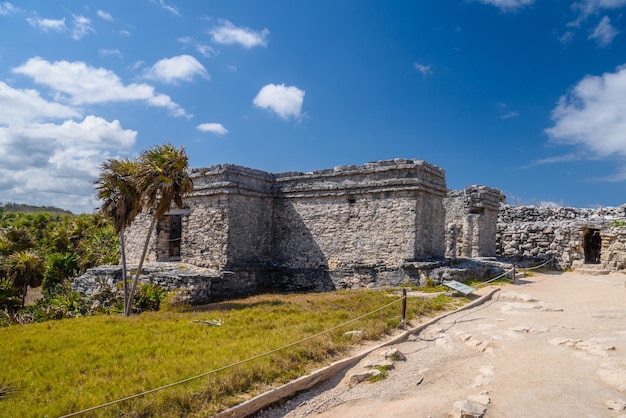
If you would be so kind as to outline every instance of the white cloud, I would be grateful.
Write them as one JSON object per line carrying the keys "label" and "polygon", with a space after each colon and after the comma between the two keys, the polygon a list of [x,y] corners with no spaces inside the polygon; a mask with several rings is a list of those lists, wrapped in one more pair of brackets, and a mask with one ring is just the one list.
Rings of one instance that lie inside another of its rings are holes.
{"label": "white cloud", "polygon": [[602,47],[608,46],[619,32],[615,27],[611,25],[609,16],[604,16],[600,22],[589,36],[589,39],[595,39],[599,46]]}
{"label": "white cloud", "polygon": [[13,72],[31,77],[39,84],[44,85],[58,92],[57,99],[68,102],[74,105],[131,101],[144,101],[150,105],[167,108],[175,116],[186,116],[186,112],[166,95],[162,94],[156,94],[153,87],[147,84],[136,84],[124,85],[116,74],[103,68],[96,68],[79,61],[75,62],[61,61],[51,63],[39,57],[29,59],[25,64],[13,69]]}
{"label": "white cloud", "polygon": [[254,105],[258,107],[274,111],[282,118],[286,120],[290,117],[298,119],[302,116],[301,112],[305,91],[293,86],[286,86],[283,84],[278,85],[274,84],[268,84],[262,88],[253,100]]}
{"label": "white cloud", "polygon": [[201,43],[197,41],[191,37],[181,37],[176,40],[181,43],[185,45],[193,47],[198,53],[207,58],[212,57],[218,54],[218,51],[212,47]]}
{"label": "white cloud", "polygon": [[66,30],[65,19],[48,19],[42,18],[32,17],[25,20],[33,27],[46,31],[56,31],[58,32]]}
{"label": "white cloud", "polygon": [[57,103],[49,102],[42,98],[36,90],[24,89],[26,90],[15,89],[0,81],[0,107],[2,110],[0,113],[0,124],[21,124],[29,122],[44,120],[50,118],[72,118],[79,117],[80,113],[73,108]]}
{"label": "white cloud", "polygon": [[503,12],[514,12],[531,5],[534,3],[534,0],[477,0],[484,4],[492,5],[497,7]]}
{"label": "white cloud", "polygon": [[90,33],[95,33],[95,30],[91,26],[91,20],[81,15],[73,15],[73,19],[72,38],[76,40],[79,40],[86,36]]}
{"label": "white cloud", "polygon": [[122,56],[122,54],[120,50],[118,49],[106,49],[100,48],[98,51],[100,56],[108,56],[113,55],[118,56]]}
{"label": "white cloud", "polygon": [[111,21],[113,21],[113,19],[112,15],[107,12],[102,10],[98,10],[97,13],[98,17],[99,17],[104,20]]}
{"label": "white cloud", "polygon": [[197,129],[203,132],[210,132],[222,136],[228,133],[228,131],[222,124],[218,123],[204,123],[197,126]]}
{"label": "white cloud", "polygon": [[131,130],[123,130],[119,121],[108,122],[100,117],[89,115],[82,122],[78,123],[72,120],[67,120],[60,124],[34,124],[29,127],[22,130],[22,132],[31,138],[45,138],[59,141],[66,145],[71,144],[75,146],[83,145],[99,147],[103,146],[114,149],[130,149],[135,141],[136,132]]}
{"label": "white cloud", "polygon": [[128,152],[134,144],[138,132],[123,129],[118,121],[109,122],[99,117],[91,115],[80,121],[67,120],[59,124],[51,122],[24,125],[16,124],[0,129],[0,193],[5,201],[23,202],[33,204],[58,206],[77,212],[91,212],[96,206],[93,196],[93,181],[99,173],[99,165],[106,159],[120,152]]}
{"label": "white cloud", "polygon": [[581,147],[591,153],[590,157],[597,157],[602,158],[614,155],[621,157],[626,157],[626,66],[620,66],[612,73],[606,73],[600,76],[587,76],[574,86],[569,93],[561,97],[552,112],[552,118],[554,126],[545,130],[551,139],[555,143]]}
{"label": "white cloud", "polygon": [[570,30],[565,32],[562,35],[558,36],[557,37],[557,38],[561,43],[566,44],[572,41],[572,40],[574,36],[574,32]]}
{"label": "white cloud", "polygon": [[168,83],[176,83],[180,81],[191,81],[197,75],[209,79],[209,75],[204,66],[195,58],[189,55],[182,55],[160,60],[145,72],[145,77],[149,79],[156,80]]}
{"label": "white cloud", "polygon": [[269,30],[265,28],[260,31],[255,31],[252,29],[244,27],[238,27],[234,25],[229,20],[222,21],[222,25],[208,32],[212,35],[213,41],[219,44],[239,44],[247,48],[251,48],[257,46],[267,46],[267,38],[269,34]]}
{"label": "white cloud", "polygon": [[580,10],[584,18],[592,14],[598,13],[603,10],[608,10],[617,9],[626,6],[626,0],[583,0],[573,4],[573,8]]}
{"label": "white cloud", "polygon": [[98,116],[90,115],[83,118],[78,111],[68,106],[43,99],[37,91],[16,89],[0,81],[0,130],[0,195],[7,201],[22,202],[40,205],[53,205],[70,209],[77,212],[91,212],[95,206],[92,181],[98,174],[99,164],[113,153],[129,151],[134,144],[137,132],[124,129],[118,120],[110,122]]}
{"label": "white cloud", "polygon": [[431,65],[425,65],[415,62],[414,64],[414,68],[421,72],[424,77],[428,75],[432,74]]}
{"label": "white cloud", "polygon": [[177,7],[173,5],[169,4],[168,4],[163,0],[159,0],[159,3],[162,8],[167,11],[173,14],[173,15],[180,16],[180,13]]}
{"label": "white cloud", "polygon": [[0,2],[0,15],[4,15],[15,14],[19,13],[21,10],[9,2]]}
{"label": "white cloud", "polygon": [[514,112],[514,111],[505,114],[501,116],[500,115],[500,119],[507,119],[515,117],[516,117],[520,114],[518,112]]}

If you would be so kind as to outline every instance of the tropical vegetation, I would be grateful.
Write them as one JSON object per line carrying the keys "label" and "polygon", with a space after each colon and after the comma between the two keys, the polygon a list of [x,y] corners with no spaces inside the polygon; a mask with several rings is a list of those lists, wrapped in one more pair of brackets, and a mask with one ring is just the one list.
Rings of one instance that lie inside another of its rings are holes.
{"label": "tropical vegetation", "polygon": [[[183,205],[183,197],[193,190],[193,183],[187,172],[189,160],[183,147],[176,149],[171,143],[152,147],[142,152],[137,160],[119,159],[110,159],[102,164],[102,173],[96,181],[97,195],[103,202],[101,209],[102,213],[112,219],[121,244],[124,294],[124,313],[127,317],[131,314],[134,297],[152,233],[158,219],[164,216],[174,203],[180,209]],[[124,231],[143,210],[153,215],[145,239],[143,249],[131,288],[127,291],[127,273],[124,242]]]}
{"label": "tropical vegetation", "polygon": [[25,306],[30,289],[41,286],[44,296],[49,297],[58,293],[67,293],[67,281],[82,273],[88,268],[105,264],[116,264],[119,259],[119,249],[118,242],[110,222],[101,215],[78,215],[42,212],[2,212],[0,214],[0,326],[14,322],[19,318],[18,311],[33,309]]}

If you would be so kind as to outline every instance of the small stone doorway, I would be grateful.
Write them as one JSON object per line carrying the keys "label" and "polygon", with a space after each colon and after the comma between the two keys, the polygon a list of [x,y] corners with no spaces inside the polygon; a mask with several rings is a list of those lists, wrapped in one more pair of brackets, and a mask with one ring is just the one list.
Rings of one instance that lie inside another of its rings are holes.
{"label": "small stone doorway", "polygon": [[170,215],[169,224],[169,238],[168,255],[170,259],[180,259],[181,249],[182,226],[181,221],[181,215]]}
{"label": "small stone doorway", "polygon": [[596,264],[600,263],[600,254],[602,246],[602,241],[599,229],[585,228],[584,231],[584,249],[585,263],[589,263]]}

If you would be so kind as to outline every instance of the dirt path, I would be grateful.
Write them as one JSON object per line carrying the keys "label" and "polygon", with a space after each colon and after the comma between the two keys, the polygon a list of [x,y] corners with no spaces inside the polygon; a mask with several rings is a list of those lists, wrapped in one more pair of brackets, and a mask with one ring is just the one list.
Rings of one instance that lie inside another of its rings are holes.
{"label": "dirt path", "polygon": [[350,376],[366,369],[367,364],[380,360],[383,350],[371,354],[354,367],[317,388],[258,414],[258,418],[289,417],[449,417],[465,400],[464,407],[486,410],[484,417],[626,417],[626,350],[626,292],[624,275],[583,276],[572,273],[557,274],[536,274],[517,285],[504,285],[492,300],[471,310],[457,313],[427,328],[415,338],[395,346],[407,356],[407,361],[398,361],[385,380],[374,383],[350,384]]}

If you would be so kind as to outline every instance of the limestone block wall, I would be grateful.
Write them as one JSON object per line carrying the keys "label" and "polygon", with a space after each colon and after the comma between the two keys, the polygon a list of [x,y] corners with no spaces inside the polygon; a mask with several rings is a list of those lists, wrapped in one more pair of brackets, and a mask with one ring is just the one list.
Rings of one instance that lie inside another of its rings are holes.
{"label": "limestone block wall", "polygon": [[228,198],[222,194],[214,194],[205,196],[196,196],[186,199],[185,203],[189,206],[190,214],[182,218],[183,226],[181,249],[181,261],[202,267],[218,270],[224,269],[228,265],[227,252],[227,244],[229,229],[228,208]]}
{"label": "limestone block wall", "polygon": [[621,247],[623,229],[611,227],[615,224],[626,220],[626,207],[612,207],[593,209],[559,208],[542,208],[531,206],[518,206],[504,205],[500,211],[498,222],[497,239],[497,249],[498,255],[509,256],[548,257],[555,257],[557,268],[566,269],[570,268],[576,263],[585,263],[585,234],[590,230],[599,230],[602,238],[602,247],[601,251],[602,261],[618,267],[622,262]]}
{"label": "limestone block wall", "polygon": [[273,184],[273,175],[261,171],[228,164],[224,164],[205,169],[196,169],[191,174],[194,184],[194,193],[184,201],[189,208],[189,215],[183,219],[181,261],[203,267],[219,270],[230,270],[234,266],[245,266],[266,264],[270,261]]}
{"label": "limestone block wall", "polygon": [[451,258],[460,257],[491,257],[496,255],[496,236],[498,216],[501,203],[504,199],[504,195],[500,190],[478,185],[472,185],[460,191],[450,191],[444,200],[446,231],[445,243],[446,247],[446,256]]}
{"label": "limestone block wall", "polygon": [[282,281],[293,272],[304,274],[304,270],[313,272],[335,288],[356,287],[388,280],[406,276],[401,267],[409,261],[443,256],[444,218],[442,199],[446,191],[444,171],[439,168],[419,160],[396,159],[357,166],[344,166],[307,173],[284,173],[276,175],[277,197],[274,204],[273,234],[274,238],[274,261],[281,270]]}
{"label": "limestone block wall", "polygon": [[[276,258],[289,266],[308,267],[325,263],[331,270],[353,264],[381,264],[397,266],[406,261],[420,258],[439,257],[443,255],[443,207],[441,202],[446,190],[443,170],[419,160],[392,160],[358,166],[341,167],[304,174],[278,174],[276,180],[280,196],[275,207],[274,221]],[[298,251],[292,252],[293,247],[318,252],[317,256],[302,259]],[[301,237],[314,240],[316,249],[301,243]]]}
{"label": "limestone block wall", "polygon": [[[326,290],[339,287],[351,287],[364,282],[397,281],[406,276],[403,266],[411,261],[444,257],[444,211],[442,200],[447,191],[444,170],[420,160],[395,159],[356,166],[344,166],[307,173],[288,173],[274,174],[232,165],[220,165],[205,169],[193,169],[194,193],[185,199],[185,209],[171,211],[181,216],[180,261],[216,271],[215,275],[232,274],[234,283],[240,279],[259,287],[274,287],[284,289]],[[165,261],[172,258],[167,252],[169,220],[162,218],[159,222],[147,259],[151,261]],[[134,238],[129,248],[129,262],[138,262],[140,249],[136,240],[147,228],[147,218],[142,217],[130,233]],[[354,281],[351,276],[361,277]]]}
{"label": "limestone block wall", "polygon": [[612,270],[622,270],[626,269],[626,227],[621,226],[619,227],[610,227],[601,232],[602,244],[601,257],[601,261],[603,265]]}
{"label": "limestone block wall", "polygon": [[[141,255],[146,237],[152,217],[148,214],[143,213],[138,215],[130,226],[125,232],[125,241],[127,260],[131,263],[137,263],[141,257]],[[156,228],[151,236],[146,255],[146,261],[153,262],[157,260],[157,239]]]}

